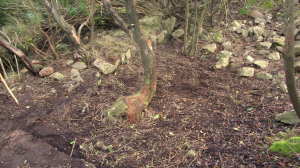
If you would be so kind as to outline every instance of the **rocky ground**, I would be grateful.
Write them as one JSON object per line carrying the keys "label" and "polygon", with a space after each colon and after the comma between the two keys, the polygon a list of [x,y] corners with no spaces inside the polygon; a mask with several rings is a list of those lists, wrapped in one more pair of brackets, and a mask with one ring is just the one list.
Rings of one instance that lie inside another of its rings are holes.
{"label": "rocky ground", "polygon": [[[287,158],[269,150],[271,143],[267,137],[275,137],[280,132],[299,132],[299,125],[286,125],[275,120],[276,114],[293,109],[285,87],[282,55],[278,51],[283,39],[280,33],[280,25],[266,14],[243,21],[234,21],[222,32],[212,33],[206,32],[199,42],[200,54],[193,57],[187,57],[182,54],[183,46],[179,36],[171,38],[169,34],[162,31],[156,32],[157,36],[151,37],[153,43],[159,43],[153,47],[156,54],[156,62],[158,73],[157,91],[149,106],[143,113],[140,123],[132,125],[121,119],[116,125],[103,125],[101,121],[101,112],[107,108],[119,97],[129,95],[137,92],[141,83],[143,75],[140,58],[134,53],[134,48],[119,41],[126,41],[126,36],[115,31],[100,32],[98,38],[106,41],[97,41],[97,51],[91,59],[79,63],[70,61],[70,55],[65,54],[61,60],[53,62],[45,72],[46,77],[36,77],[24,72],[20,81],[15,80],[10,85],[21,105],[17,106],[2,86],[0,97],[0,167],[190,167],[299,167],[297,155]],[[162,45],[160,40],[164,34],[166,35]],[[58,73],[47,76],[53,70]]]}

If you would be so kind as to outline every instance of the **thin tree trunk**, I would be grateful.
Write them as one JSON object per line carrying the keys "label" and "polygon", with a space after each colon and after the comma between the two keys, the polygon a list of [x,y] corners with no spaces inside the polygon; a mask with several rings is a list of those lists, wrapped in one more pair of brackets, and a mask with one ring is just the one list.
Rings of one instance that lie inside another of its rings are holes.
{"label": "thin tree trunk", "polygon": [[290,98],[298,117],[300,118],[300,101],[298,93],[295,82],[294,61],[295,52],[294,49],[294,0],[286,0],[286,10],[285,15],[286,17],[285,22],[286,20],[285,33],[285,43],[284,60],[285,70],[286,82],[288,91]]}
{"label": "thin tree trunk", "polygon": [[187,39],[188,29],[189,15],[189,0],[186,0],[185,16],[185,26],[184,41],[184,55],[187,55]]}
{"label": "thin tree trunk", "polygon": [[36,75],[36,73],[33,69],[31,65],[27,60],[25,54],[20,50],[15,47],[6,41],[1,37],[0,38],[0,45],[7,49],[11,51],[19,57],[20,59],[24,64],[27,69],[35,75]]}
{"label": "thin tree trunk", "polygon": [[114,120],[114,118],[118,118],[126,116],[131,123],[136,123],[139,119],[140,113],[145,109],[152,99],[156,90],[157,78],[155,65],[154,60],[155,55],[151,47],[151,43],[142,32],[137,14],[136,7],[136,0],[125,0],[125,5],[126,11],[128,18],[128,24],[124,22],[122,18],[118,16],[117,12],[112,8],[111,0],[103,0],[103,2],[107,12],[130,38],[136,47],[141,57],[144,70],[144,74],[143,83],[139,92],[133,95],[119,98],[110,108],[103,113],[103,117],[107,118],[110,120]]}
{"label": "thin tree trunk", "polygon": [[95,35],[93,34],[95,34],[94,27],[94,21],[93,16],[94,12],[95,0],[92,0],[91,3],[90,14],[90,18],[91,32],[91,36],[90,47],[93,52],[94,48],[94,39]]}
{"label": "thin tree trunk", "polygon": [[194,20],[194,25],[193,32],[192,41],[190,42],[190,46],[188,47],[190,47],[187,55],[190,56],[193,49],[194,49],[196,41],[195,37],[196,38],[197,21],[197,14],[198,16],[197,10],[198,12],[197,8],[198,10],[197,5],[197,0],[195,0],[195,5]]}
{"label": "thin tree trunk", "polygon": [[[191,44],[188,55],[193,55],[197,54],[197,44],[199,35],[203,34],[202,33],[202,27],[204,19],[204,17],[208,8],[208,0],[205,0],[204,8],[201,14],[201,16],[198,22],[196,21],[194,22],[198,23],[198,28],[196,25],[194,29],[195,30],[193,36]],[[194,12],[197,13],[197,10]]]}

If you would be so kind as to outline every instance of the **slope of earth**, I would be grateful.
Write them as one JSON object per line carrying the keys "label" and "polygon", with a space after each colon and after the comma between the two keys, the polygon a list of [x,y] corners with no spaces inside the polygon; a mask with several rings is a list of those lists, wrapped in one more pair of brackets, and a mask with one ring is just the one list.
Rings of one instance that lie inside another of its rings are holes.
{"label": "slope of earth", "polygon": [[[84,82],[71,93],[66,92],[62,82],[53,81],[49,78],[40,78],[25,74],[21,82],[13,84],[14,92],[21,105],[16,106],[11,97],[6,93],[0,94],[0,121],[1,125],[0,150],[0,167],[12,165],[17,159],[20,167],[55,167],[72,165],[72,167],[82,167],[79,162],[82,159],[98,167],[265,167],[300,166],[295,157],[289,159],[268,151],[270,143],[265,140],[265,136],[272,136],[280,131],[285,131],[293,127],[277,123],[274,118],[276,114],[292,108],[287,94],[281,92],[277,86],[281,79],[277,78],[265,81],[252,78],[245,78],[236,76],[236,68],[230,66],[221,70],[216,70],[214,66],[216,62],[214,54],[209,54],[205,57],[196,57],[190,58],[183,56],[180,52],[182,44],[178,42],[171,42],[154,47],[158,72],[158,82],[157,91],[154,98],[147,109],[142,114],[143,118],[141,122],[132,126],[124,121],[120,121],[114,126],[102,125],[100,113],[104,110],[119,97],[132,94],[138,91],[143,75],[140,58],[135,56],[126,64],[122,64],[115,73],[101,76],[102,83],[98,85],[99,78],[95,77],[97,70],[92,66],[80,71]],[[64,160],[47,157],[53,161],[50,165],[41,164],[36,157],[43,157],[52,154],[46,151],[39,153],[25,151],[31,148],[38,148],[34,144],[40,142],[53,153],[71,155],[78,162],[71,164],[72,160]],[[16,143],[23,143],[23,145],[11,145],[13,136],[16,132],[25,136],[30,136],[31,141],[16,141]],[[52,67],[63,73],[69,73],[71,67],[63,66],[63,60],[54,63]],[[276,75],[283,72],[283,60],[273,66],[272,75]],[[295,131],[300,127],[294,126]]]}

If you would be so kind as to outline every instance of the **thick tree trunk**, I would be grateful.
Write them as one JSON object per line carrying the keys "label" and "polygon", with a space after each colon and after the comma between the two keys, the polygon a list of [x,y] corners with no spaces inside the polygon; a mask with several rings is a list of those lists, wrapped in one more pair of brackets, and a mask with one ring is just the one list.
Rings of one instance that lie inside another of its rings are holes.
{"label": "thick tree trunk", "polygon": [[294,0],[286,0],[286,11],[285,13],[286,17],[285,22],[286,20],[285,33],[285,43],[284,60],[285,70],[286,82],[290,98],[298,117],[300,118],[300,101],[298,93],[295,82],[294,61],[294,57],[295,53],[294,48]]}
{"label": "thick tree trunk", "polygon": [[19,58],[24,64],[27,69],[35,75],[36,75],[36,73],[33,69],[31,65],[27,60],[25,54],[20,50],[15,47],[6,41],[1,37],[0,38],[0,45],[7,49],[11,51],[16,55],[18,56],[16,57],[20,57]]}
{"label": "thick tree trunk", "polygon": [[64,19],[58,9],[59,9],[57,0],[51,0],[51,4],[47,1],[49,0],[43,0],[44,4],[49,12],[52,16],[61,29],[66,33],[67,37],[69,40],[72,46],[76,49],[80,48],[81,42],[79,34],[78,36],[75,29],[71,24],[70,26]]}
{"label": "thick tree trunk", "polygon": [[133,42],[137,49],[141,57],[144,70],[144,77],[142,86],[139,92],[133,95],[119,98],[109,109],[103,112],[103,116],[109,119],[120,118],[126,116],[131,123],[136,123],[139,119],[140,113],[145,109],[152,99],[156,90],[157,81],[156,70],[154,63],[155,54],[154,53],[151,46],[151,43],[142,32],[136,10],[136,0],[125,0],[126,11],[128,18],[128,23],[125,23],[118,15],[112,7],[110,0],[103,0],[104,5],[108,14],[112,16],[119,26],[126,32]]}

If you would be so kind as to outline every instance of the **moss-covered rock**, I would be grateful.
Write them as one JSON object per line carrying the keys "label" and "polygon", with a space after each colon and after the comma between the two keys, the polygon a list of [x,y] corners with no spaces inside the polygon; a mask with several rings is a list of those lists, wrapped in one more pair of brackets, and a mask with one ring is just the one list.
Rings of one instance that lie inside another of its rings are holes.
{"label": "moss-covered rock", "polygon": [[300,152],[300,137],[291,137],[291,138],[287,140],[283,140],[275,142],[274,142],[270,148],[270,151],[274,152],[278,152],[283,155],[289,157],[291,157],[297,153],[298,155]]}

